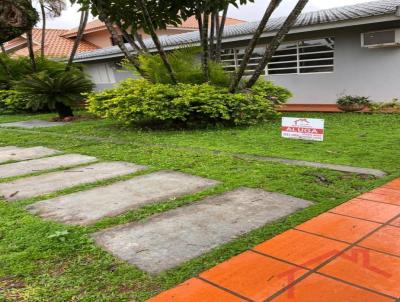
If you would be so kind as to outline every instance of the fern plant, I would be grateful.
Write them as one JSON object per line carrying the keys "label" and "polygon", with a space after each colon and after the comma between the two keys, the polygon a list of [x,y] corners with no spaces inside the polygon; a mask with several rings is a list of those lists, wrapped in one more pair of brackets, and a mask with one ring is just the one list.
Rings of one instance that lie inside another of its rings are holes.
{"label": "fern plant", "polygon": [[44,71],[27,76],[23,79],[17,82],[15,86],[17,91],[28,96],[27,107],[35,111],[46,107],[57,111],[61,119],[71,116],[73,116],[72,107],[84,100],[83,94],[86,93],[91,92],[93,88],[93,84],[80,69],[71,69],[70,71],[58,70],[48,71]]}

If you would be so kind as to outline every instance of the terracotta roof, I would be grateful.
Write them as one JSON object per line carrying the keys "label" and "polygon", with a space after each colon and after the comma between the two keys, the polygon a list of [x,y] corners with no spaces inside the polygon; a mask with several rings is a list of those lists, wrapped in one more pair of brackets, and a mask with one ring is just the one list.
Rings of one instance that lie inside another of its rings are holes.
{"label": "terracotta roof", "polygon": [[[59,29],[46,29],[45,44],[45,55],[51,57],[67,57],[70,53],[74,44],[74,40],[65,38],[63,36],[67,30]],[[34,50],[35,52],[40,51],[40,45],[42,33],[41,29],[35,28],[33,30]],[[86,41],[81,41],[81,42],[78,48],[77,53],[81,53],[98,49],[98,47]],[[25,37],[19,37],[15,39],[10,41],[5,45],[6,49],[9,49],[18,45],[22,43],[23,44],[26,39]],[[16,56],[28,56],[28,50],[26,46],[21,49],[14,51],[16,52],[10,51]]]}
{"label": "terracotta roof", "polygon": [[[88,33],[100,30],[106,29],[106,28],[103,22],[97,19],[87,23],[85,31],[85,33]],[[187,29],[191,29],[196,30],[198,27],[197,21],[194,17],[190,17],[179,26],[178,27],[178,28]],[[245,23],[247,21],[231,18],[227,18],[226,21],[226,25],[233,25]],[[77,33],[78,28],[73,28],[65,33],[63,37],[74,37]],[[171,26],[168,28],[175,28],[177,27]]]}

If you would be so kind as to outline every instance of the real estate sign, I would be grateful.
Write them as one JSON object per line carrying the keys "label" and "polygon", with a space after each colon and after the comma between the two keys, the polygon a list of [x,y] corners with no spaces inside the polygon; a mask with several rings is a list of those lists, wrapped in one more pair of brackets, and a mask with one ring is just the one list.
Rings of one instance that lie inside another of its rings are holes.
{"label": "real estate sign", "polygon": [[324,141],[324,120],[322,119],[297,118],[284,117],[282,119],[282,137],[284,138],[297,139],[319,141]]}

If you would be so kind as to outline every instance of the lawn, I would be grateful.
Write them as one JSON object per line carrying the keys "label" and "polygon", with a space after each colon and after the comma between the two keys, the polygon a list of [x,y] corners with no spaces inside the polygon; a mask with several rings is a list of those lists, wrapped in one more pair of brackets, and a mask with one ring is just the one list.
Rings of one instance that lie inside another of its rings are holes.
{"label": "lawn", "polygon": [[[42,220],[26,212],[23,207],[39,199],[31,199],[11,204],[0,201],[0,301],[143,301],[163,290],[173,286],[269,238],[301,223],[351,198],[400,176],[400,114],[302,114],[302,116],[324,118],[326,122],[326,142],[293,141],[280,138],[279,121],[249,127],[194,130],[147,131],[124,127],[112,121],[86,118],[63,127],[30,130],[14,129],[0,129],[0,145],[36,146],[40,145],[55,148],[62,151],[92,155],[104,160],[119,160],[152,166],[151,170],[170,169],[218,180],[223,183],[203,192],[149,206],[112,218],[108,218],[88,227],[70,227]],[[95,246],[90,237],[91,233],[112,226],[143,219],[155,214],[175,208],[207,196],[222,193],[242,186],[258,188],[283,193],[313,201],[313,205],[286,218],[256,230],[176,268],[156,276],[149,275],[116,259]],[[240,158],[237,153],[299,159],[380,169],[387,172],[388,176],[382,179],[326,170],[280,164]],[[13,116],[0,116],[0,122],[42,118],[49,119],[49,115],[19,115]],[[113,179],[52,194],[54,196],[81,190],[102,184],[117,181]]]}

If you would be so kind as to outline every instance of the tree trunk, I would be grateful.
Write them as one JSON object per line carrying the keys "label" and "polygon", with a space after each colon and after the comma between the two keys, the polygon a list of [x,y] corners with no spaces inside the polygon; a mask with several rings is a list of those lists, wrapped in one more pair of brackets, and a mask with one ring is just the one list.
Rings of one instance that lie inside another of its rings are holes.
{"label": "tree trunk", "polygon": [[202,55],[202,68],[205,80],[207,83],[209,80],[209,42],[208,38],[209,28],[209,15],[210,14],[206,13],[203,15],[202,28],[202,35],[201,42],[203,50]]}
{"label": "tree trunk", "polygon": [[152,39],[165,66],[173,84],[177,84],[178,82],[172,67],[168,60],[168,58],[165,51],[164,50],[160,41],[153,25],[151,17],[147,9],[147,6],[145,0],[139,0],[138,2],[143,13],[144,20],[148,31],[150,34]]}
{"label": "tree trunk", "polygon": [[44,5],[43,0],[40,0],[39,3],[40,6],[42,19],[41,42],[40,52],[41,58],[44,58],[45,54],[45,46],[46,28],[46,14]]}
{"label": "tree trunk", "polygon": [[71,107],[64,104],[65,103],[56,102],[55,105],[55,107],[60,119],[63,119],[69,117],[73,117],[74,115]]}
{"label": "tree trunk", "polygon": [[[222,41],[224,29],[226,21],[228,9],[228,7],[226,7],[223,12],[223,13],[220,24],[218,27],[217,35],[216,48],[216,60],[217,62],[221,62],[222,45]],[[219,22],[219,14],[217,17]]]}
{"label": "tree trunk", "polygon": [[4,43],[9,41],[20,36],[28,31],[33,28],[36,23],[38,19],[38,15],[36,11],[32,6],[31,1],[27,0],[0,0],[0,43]]}
{"label": "tree trunk", "polygon": [[138,46],[133,38],[126,30],[119,27],[119,29],[132,48],[133,49],[135,49],[139,54],[143,53],[143,50]]}
{"label": "tree trunk", "polygon": [[88,10],[84,10],[81,12],[81,16],[78,30],[76,38],[67,64],[66,69],[68,71],[72,64],[79,46],[83,36],[83,34],[87,24],[89,16],[89,12]]}
{"label": "tree trunk", "polygon": [[258,27],[251,40],[245,51],[245,54],[240,65],[239,69],[235,72],[231,82],[229,90],[232,93],[236,92],[242,79],[255,48],[261,36],[264,31],[271,16],[276,9],[278,7],[282,0],[271,0]]}
{"label": "tree trunk", "polygon": [[26,33],[27,37],[27,42],[29,54],[29,56],[31,63],[32,69],[35,73],[36,71],[36,63],[35,56],[33,48],[33,42],[32,33],[32,29]]}
{"label": "tree trunk", "polygon": [[134,39],[137,41],[144,52],[147,53],[149,52],[148,49],[145,44],[141,36],[141,35],[136,32],[132,35],[134,35]]}
{"label": "tree trunk", "polygon": [[211,15],[211,24],[210,33],[209,52],[209,58],[212,60],[214,60],[214,56],[215,54],[214,50],[215,42],[215,33],[216,21],[216,17],[218,13],[214,11]]}
{"label": "tree trunk", "polygon": [[260,77],[263,71],[271,60],[276,51],[285,38],[288,33],[293,26],[309,0],[299,0],[295,7],[287,18],[283,25],[273,39],[268,43],[264,54],[261,61],[257,67],[255,72],[250,79],[246,84],[246,88],[251,88],[257,81]]}

